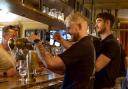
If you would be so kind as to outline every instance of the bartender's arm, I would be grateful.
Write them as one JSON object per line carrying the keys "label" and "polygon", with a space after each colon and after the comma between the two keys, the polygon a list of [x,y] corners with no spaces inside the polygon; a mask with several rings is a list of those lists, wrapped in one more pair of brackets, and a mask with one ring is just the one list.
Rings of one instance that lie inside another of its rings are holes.
{"label": "bartender's arm", "polygon": [[63,45],[65,49],[67,49],[72,46],[72,44],[75,42],[71,42],[66,40],[61,37],[60,33],[57,33],[57,31],[54,35],[54,39],[60,43],[62,45]]}
{"label": "bartender's arm", "polygon": [[[65,65],[62,60],[59,56],[55,56],[53,55],[49,52],[47,50],[42,44],[42,42],[39,42],[39,38],[37,37],[35,37],[37,36],[33,34],[31,37],[31,41],[32,40],[36,43],[35,47],[37,51],[39,58],[40,60],[41,58],[41,60],[46,68],[47,68],[53,71],[54,72],[58,73],[59,74],[64,74],[65,69]],[[71,44],[66,41],[65,42],[63,38],[61,38],[60,34],[58,35],[57,33],[55,37],[54,35],[54,39],[59,42],[63,42],[60,44],[64,44],[64,47],[68,48],[69,47],[72,45],[73,44]]]}
{"label": "bartender's arm", "polygon": [[46,50],[46,48],[41,44],[43,43],[37,43],[36,46],[36,48],[38,55],[42,61],[45,67],[53,71],[54,72],[58,73],[59,74],[64,74],[65,69],[65,65],[61,58],[59,56],[55,56],[51,54],[51,53]]}
{"label": "bartender's arm", "polygon": [[95,69],[96,67],[95,71],[98,72],[104,68],[107,64],[110,64],[108,63],[112,60],[103,54],[102,54],[97,58],[96,63],[95,67],[96,65]]}

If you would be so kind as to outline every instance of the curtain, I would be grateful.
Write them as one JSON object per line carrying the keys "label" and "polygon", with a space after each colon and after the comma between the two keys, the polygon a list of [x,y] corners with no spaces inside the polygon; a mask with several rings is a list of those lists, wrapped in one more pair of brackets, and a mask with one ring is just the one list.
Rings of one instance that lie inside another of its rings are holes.
{"label": "curtain", "polygon": [[128,56],[128,31],[120,31],[120,41],[124,49],[127,56]]}

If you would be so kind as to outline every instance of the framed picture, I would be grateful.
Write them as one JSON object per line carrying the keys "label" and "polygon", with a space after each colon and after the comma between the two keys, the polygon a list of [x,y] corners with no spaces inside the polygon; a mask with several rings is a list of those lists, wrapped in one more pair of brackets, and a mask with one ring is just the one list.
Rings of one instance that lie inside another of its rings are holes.
{"label": "framed picture", "polygon": [[39,36],[41,40],[44,39],[45,39],[45,31],[40,29],[28,29],[26,30],[25,31],[25,37],[29,37],[30,36],[34,33],[34,34]]}

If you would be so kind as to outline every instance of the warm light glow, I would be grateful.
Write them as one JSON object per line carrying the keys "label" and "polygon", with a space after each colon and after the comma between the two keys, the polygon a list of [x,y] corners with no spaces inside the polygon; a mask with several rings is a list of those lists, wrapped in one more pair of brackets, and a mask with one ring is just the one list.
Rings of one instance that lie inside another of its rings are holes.
{"label": "warm light glow", "polygon": [[13,22],[18,16],[12,13],[6,11],[0,10],[0,22]]}

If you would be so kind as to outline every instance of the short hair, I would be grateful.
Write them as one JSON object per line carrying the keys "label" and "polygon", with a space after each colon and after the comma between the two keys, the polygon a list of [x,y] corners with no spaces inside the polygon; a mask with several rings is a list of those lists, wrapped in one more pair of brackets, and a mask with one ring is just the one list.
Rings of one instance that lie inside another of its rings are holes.
{"label": "short hair", "polygon": [[7,25],[9,26],[5,26],[3,29],[3,34],[8,32],[10,28],[11,29],[17,31],[18,31],[15,26],[11,25]]}
{"label": "short hair", "polygon": [[87,18],[79,12],[73,12],[67,16],[65,20],[65,24],[68,24],[72,22],[79,24],[83,23],[87,23],[88,25],[88,20],[89,22],[88,18]]}
{"label": "short hair", "polygon": [[113,15],[109,13],[105,12],[101,13],[99,13],[96,18],[102,18],[104,21],[109,20],[110,20],[110,26],[112,27],[114,23],[115,19]]}

